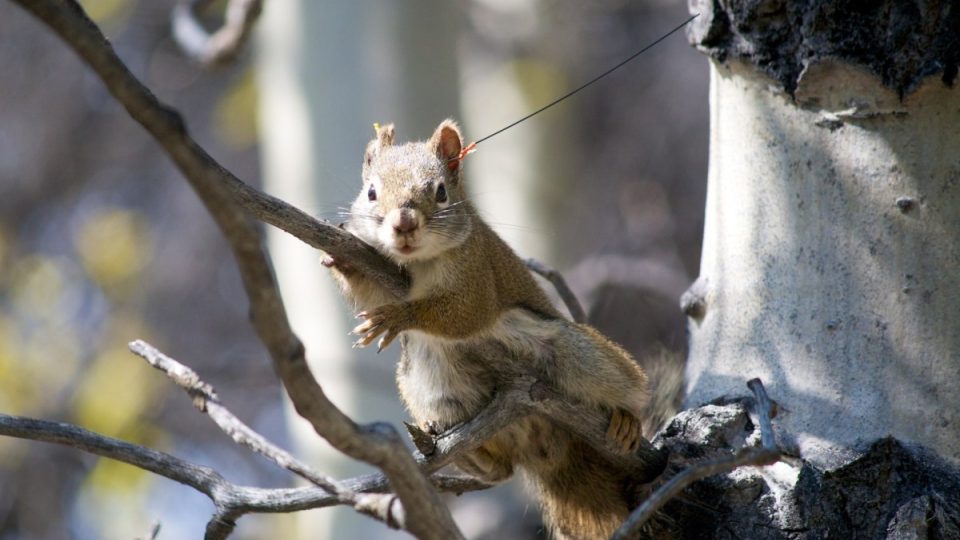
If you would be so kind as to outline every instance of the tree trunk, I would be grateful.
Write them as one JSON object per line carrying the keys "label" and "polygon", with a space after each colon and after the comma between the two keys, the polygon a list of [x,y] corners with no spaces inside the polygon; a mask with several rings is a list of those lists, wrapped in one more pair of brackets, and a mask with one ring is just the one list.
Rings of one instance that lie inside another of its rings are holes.
{"label": "tree trunk", "polygon": [[[744,381],[759,376],[781,408],[776,421],[779,444],[804,462],[779,471],[777,496],[766,511],[781,535],[792,529],[851,532],[854,537],[892,536],[913,514],[934,515],[936,487],[916,475],[910,491],[887,491],[870,486],[884,511],[873,517],[872,532],[851,525],[870,503],[868,493],[847,493],[847,501],[828,512],[798,500],[806,478],[827,478],[878,452],[885,457],[867,462],[888,467],[901,450],[923,446],[955,466],[960,462],[960,330],[960,134],[960,92],[954,86],[960,54],[960,13],[955,2],[880,2],[855,5],[832,0],[691,2],[691,12],[702,12],[687,35],[711,57],[711,145],[701,277],[685,296],[684,306],[691,318],[687,405],[698,405],[720,397],[744,394]],[[787,498],[803,507],[799,521],[786,520]],[[950,493],[946,504],[957,524],[957,493]],[[831,503],[824,480],[818,483],[822,505]],[[856,478],[883,478],[883,467]],[[785,485],[794,491],[792,497],[781,497]]]}

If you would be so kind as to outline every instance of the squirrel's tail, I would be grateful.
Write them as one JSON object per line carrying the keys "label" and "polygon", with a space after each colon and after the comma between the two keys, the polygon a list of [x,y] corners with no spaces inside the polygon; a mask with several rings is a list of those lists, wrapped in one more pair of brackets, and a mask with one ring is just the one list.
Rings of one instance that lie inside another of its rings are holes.
{"label": "squirrel's tail", "polygon": [[628,475],[613,468],[588,445],[556,427],[552,437],[557,459],[548,462],[537,460],[534,466],[524,468],[527,479],[536,493],[554,540],[588,540],[609,538],[630,514],[630,487]]}
{"label": "squirrel's tail", "polygon": [[671,350],[665,347],[660,347],[653,353],[644,356],[640,362],[650,384],[650,400],[642,412],[642,424],[644,437],[650,439],[671,419],[680,411],[684,392],[685,353]]}
{"label": "squirrel's tail", "polygon": [[[535,429],[531,433],[542,433],[547,436],[526,446],[537,454],[527,456],[525,470],[528,482],[533,486],[555,540],[589,540],[610,538],[640,502],[637,480],[631,472],[620,469],[602,457],[586,442],[542,419],[541,430]],[[664,348],[643,358],[643,366],[651,385],[651,398],[643,413],[643,429],[645,437],[651,437],[679,410],[682,398],[684,362],[681,354]],[[552,441],[547,450],[546,440]]]}

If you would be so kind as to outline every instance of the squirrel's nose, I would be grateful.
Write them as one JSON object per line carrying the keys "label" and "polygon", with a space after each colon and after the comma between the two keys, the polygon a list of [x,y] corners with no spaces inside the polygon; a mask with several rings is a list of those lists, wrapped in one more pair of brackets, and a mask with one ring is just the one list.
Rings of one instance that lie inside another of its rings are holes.
{"label": "squirrel's nose", "polygon": [[393,221],[393,228],[397,234],[406,234],[415,231],[418,227],[418,221],[414,211],[404,210],[397,215]]}

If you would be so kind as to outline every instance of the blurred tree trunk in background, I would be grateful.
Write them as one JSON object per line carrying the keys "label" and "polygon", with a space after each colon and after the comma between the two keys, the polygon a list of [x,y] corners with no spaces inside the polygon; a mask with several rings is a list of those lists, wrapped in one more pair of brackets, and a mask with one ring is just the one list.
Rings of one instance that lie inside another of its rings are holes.
{"label": "blurred tree trunk in background", "polygon": [[[337,209],[348,207],[360,188],[360,166],[366,142],[373,136],[373,122],[395,122],[400,140],[427,138],[442,118],[457,113],[458,82],[456,57],[461,15],[455,4],[441,0],[393,3],[371,1],[339,2],[299,1],[271,3],[264,11],[257,62],[261,100],[262,149],[265,190],[334,222],[346,221]],[[363,349],[353,350],[347,332],[354,326],[352,314],[320,262],[320,253],[273,228],[269,236],[277,273],[294,328],[305,342],[312,369],[332,400],[356,421],[386,420],[398,425],[405,419],[392,379],[398,346],[378,355]],[[299,514],[299,537],[368,538],[387,534],[382,525],[343,508]],[[298,416],[289,416],[298,445],[316,456],[312,459],[321,470],[340,477],[368,470],[330,450]]]}

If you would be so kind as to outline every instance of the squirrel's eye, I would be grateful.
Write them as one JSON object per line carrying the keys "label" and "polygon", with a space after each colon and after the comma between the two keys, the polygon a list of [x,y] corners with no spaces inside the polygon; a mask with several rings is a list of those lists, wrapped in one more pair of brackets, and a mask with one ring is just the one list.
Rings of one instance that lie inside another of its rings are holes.
{"label": "squirrel's eye", "polygon": [[447,194],[444,183],[440,183],[437,189],[436,196],[436,201],[442,203],[447,201]]}
{"label": "squirrel's eye", "polygon": [[377,199],[377,195],[375,187],[371,184],[369,188],[367,193],[369,202],[370,201],[376,201]]}

